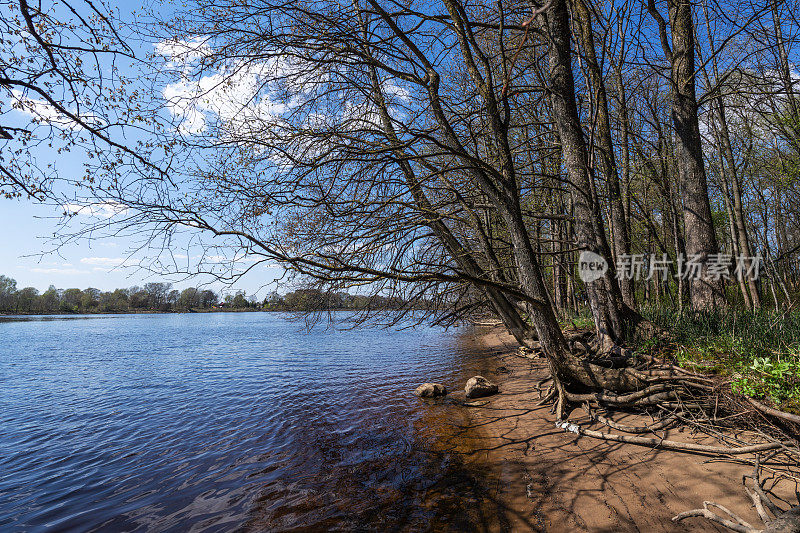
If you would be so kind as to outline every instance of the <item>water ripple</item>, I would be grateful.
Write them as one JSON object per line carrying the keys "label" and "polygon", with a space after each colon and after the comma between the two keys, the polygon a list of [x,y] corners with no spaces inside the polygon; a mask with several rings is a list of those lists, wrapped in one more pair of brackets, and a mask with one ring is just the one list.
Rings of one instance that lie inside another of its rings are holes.
{"label": "water ripple", "polygon": [[452,384],[464,373],[465,353],[458,337],[433,329],[395,331],[315,329],[308,333],[299,324],[275,314],[131,315],[89,320],[69,319],[1,320],[0,329],[0,531],[140,531],[163,530],[218,531],[245,528],[280,530],[309,529],[414,529],[435,519],[437,505],[419,500],[435,487],[457,462],[447,454],[430,452],[432,435],[420,430],[420,418],[449,408],[424,405],[409,393],[420,381],[437,380]]}

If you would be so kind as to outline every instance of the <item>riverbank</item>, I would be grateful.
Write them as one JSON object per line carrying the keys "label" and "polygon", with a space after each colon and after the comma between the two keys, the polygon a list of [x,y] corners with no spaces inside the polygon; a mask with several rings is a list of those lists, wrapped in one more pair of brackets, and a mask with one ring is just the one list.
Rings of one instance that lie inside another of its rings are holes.
{"label": "riverbank", "polygon": [[[493,497],[505,510],[505,524],[497,524],[494,530],[564,532],[691,531],[724,531],[699,518],[688,519],[679,524],[671,522],[672,517],[683,511],[700,507],[706,499],[726,506],[754,525],[760,522],[742,486],[742,476],[752,472],[752,466],[735,461],[597,440],[566,433],[557,427],[549,406],[537,406],[539,397],[535,384],[548,375],[544,360],[518,356],[516,341],[499,328],[483,328],[478,338],[486,351],[495,354],[497,366],[509,370],[490,376],[500,385],[500,394],[491,397],[485,406],[469,409],[469,424],[455,437],[467,463],[488,472],[496,490]],[[658,433],[658,437],[703,444],[720,444],[714,439],[676,429]],[[795,483],[782,479],[774,490],[789,501],[796,502],[794,495]],[[570,419],[587,428],[593,424],[580,410],[575,410]],[[634,425],[646,423],[641,417],[630,415],[623,423]],[[741,434],[742,440],[757,441],[752,435]]]}

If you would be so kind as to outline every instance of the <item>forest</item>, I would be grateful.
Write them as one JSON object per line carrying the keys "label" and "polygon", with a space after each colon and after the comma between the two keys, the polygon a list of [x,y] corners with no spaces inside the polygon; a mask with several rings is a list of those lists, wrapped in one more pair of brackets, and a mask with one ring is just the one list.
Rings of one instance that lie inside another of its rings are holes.
{"label": "forest", "polygon": [[[155,7],[134,19],[75,0],[48,8],[3,2],[2,36],[12,44],[1,57],[3,150],[1,188],[6,197],[30,198],[62,208],[65,222],[55,241],[133,235],[140,239],[151,269],[166,273],[211,274],[227,281],[266,264],[279,263],[307,288],[333,294],[353,289],[406,303],[392,309],[397,320],[425,300],[429,322],[450,325],[490,316],[497,318],[522,346],[545,359],[552,375],[542,401],[551,402],[559,420],[567,420],[572,409],[688,409],[709,424],[708,405],[736,410],[752,399],[778,424],[796,422],[800,406],[800,316],[795,310],[800,290],[800,93],[798,4],[794,1],[657,0],[425,1],[356,0],[351,3],[197,0],[161,12]],[[54,152],[84,150],[88,156],[81,176],[54,172]],[[175,245],[203,247],[202,259],[233,250],[227,263],[174,261]],[[103,212],[91,222],[79,215]]]}
{"label": "forest", "polygon": [[[140,286],[104,291],[94,288],[80,289],[76,288],[58,289],[52,285],[43,292],[33,287],[18,288],[16,280],[0,274],[0,314],[75,314],[100,313],[175,312],[206,310],[256,310],[290,312],[312,312],[341,310],[360,311],[369,309],[384,310],[401,309],[407,306],[407,302],[396,299],[345,293],[327,293],[314,289],[299,289],[281,294],[276,291],[271,292],[260,302],[255,294],[249,296],[241,290],[221,294],[210,289],[190,287],[182,290],[173,289],[171,283],[150,282]],[[422,309],[418,302],[415,308]]]}
{"label": "forest", "polygon": [[172,288],[172,283],[150,282],[143,285],[109,291],[104,291],[94,288],[80,289],[76,288],[58,289],[52,285],[42,293],[33,287],[17,288],[16,280],[0,274],[0,313],[15,314],[127,313],[132,312],[167,312],[217,308],[246,309],[260,308],[260,304],[243,291],[221,296],[213,290],[189,287],[181,291]]}

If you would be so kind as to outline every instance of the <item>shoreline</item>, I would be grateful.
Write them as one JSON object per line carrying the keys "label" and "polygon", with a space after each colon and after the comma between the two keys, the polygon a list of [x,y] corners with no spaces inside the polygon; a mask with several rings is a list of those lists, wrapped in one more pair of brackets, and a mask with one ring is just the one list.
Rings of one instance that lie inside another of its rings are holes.
{"label": "shoreline", "polygon": [[[700,507],[706,499],[724,505],[752,524],[761,524],[742,486],[742,476],[752,473],[752,466],[727,459],[610,442],[567,433],[555,426],[555,415],[550,413],[550,405],[538,406],[537,382],[548,375],[544,360],[527,358],[516,353],[519,344],[501,328],[479,328],[474,334],[487,351],[495,354],[496,368],[505,367],[511,372],[485,376],[499,384],[500,394],[486,398],[487,405],[468,408],[469,427],[459,437],[466,464],[485,472],[496,489],[494,500],[504,508],[507,524],[497,524],[496,531],[599,532],[623,532],[726,531],[703,519],[693,518],[675,524],[670,519],[681,512]],[[717,440],[702,434],[690,435],[689,429],[677,429],[656,432],[658,437],[703,444],[718,444]],[[796,500],[794,483],[784,480],[776,482],[775,493],[789,501]],[[582,409],[574,409],[570,421],[595,429],[609,429],[593,425]],[[650,420],[638,415],[627,415],[619,419],[628,424],[646,423]]]}
{"label": "shoreline", "polygon": [[103,315],[139,315],[162,314],[191,314],[214,313],[233,313],[256,312],[278,312],[258,309],[244,309],[200,309],[167,311],[149,310],[133,311],[102,311],[81,313],[77,312],[72,313],[64,312],[47,313],[45,312],[28,312],[12,313],[0,312],[0,317],[35,316],[76,317],[80,316]]}

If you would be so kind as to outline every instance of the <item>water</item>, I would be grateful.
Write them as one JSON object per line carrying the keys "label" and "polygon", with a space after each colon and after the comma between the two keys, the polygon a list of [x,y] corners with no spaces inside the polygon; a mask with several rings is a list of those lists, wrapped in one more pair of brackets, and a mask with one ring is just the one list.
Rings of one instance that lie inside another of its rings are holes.
{"label": "water", "polygon": [[403,330],[363,329],[348,331],[318,328],[306,332],[302,324],[272,313],[218,313],[210,314],[124,315],[53,319],[0,320],[0,531],[68,531],[393,530],[470,530],[486,519],[484,487],[480,477],[468,470],[441,438],[464,420],[463,409],[446,402],[424,402],[410,393],[422,381],[437,381],[456,386],[487,363],[465,336],[426,328]]}

